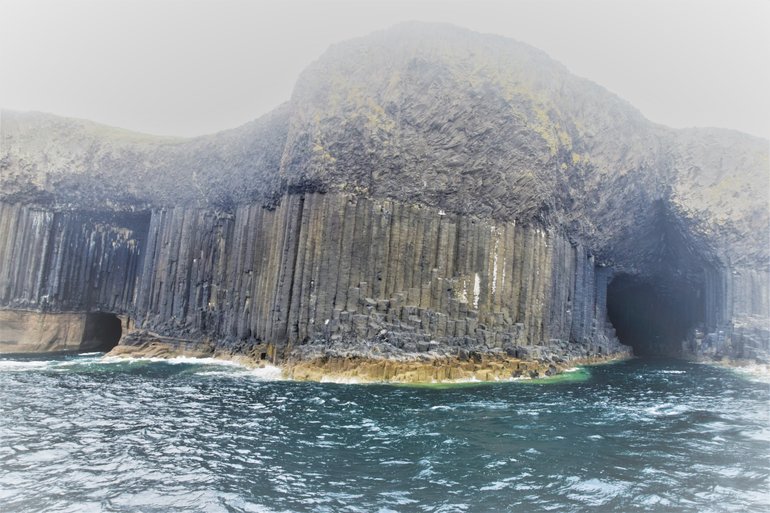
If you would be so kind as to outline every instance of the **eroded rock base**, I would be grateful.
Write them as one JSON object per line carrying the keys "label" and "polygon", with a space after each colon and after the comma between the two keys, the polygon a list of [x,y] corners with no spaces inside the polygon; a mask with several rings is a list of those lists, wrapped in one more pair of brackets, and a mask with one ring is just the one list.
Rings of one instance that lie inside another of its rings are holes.
{"label": "eroded rock base", "polygon": [[557,363],[545,360],[526,361],[508,356],[503,353],[476,354],[469,358],[455,356],[407,355],[401,360],[379,359],[352,356],[346,358],[334,357],[305,361],[291,362],[283,366],[283,372],[286,377],[297,380],[307,381],[416,383],[432,383],[478,381],[501,381],[519,379],[533,379],[553,376],[580,365],[603,363],[629,358],[630,354],[616,354],[603,357],[598,356],[565,360]]}
{"label": "eroded rock base", "polygon": [[254,368],[275,364],[280,368],[284,378],[302,381],[365,383],[372,382],[395,383],[430,383],[476,381],[497,381],[517,379],[532,379],[553,376],[579,365],[603,363],[632,357],[629,349],[621,349],[613,354],[566,357],[551,355],[533,359],[523,359],[499,350],[480,351],[459,349],[453,351],[437,350],[420,353],[404,352],[379,354],[370,347],[318,348],[313,351],[293,351],[285,358],[277,358],[277,352],[273,346],[247,353],[236,353],[219,350],[209,343],[174,339],[145,332],[130,335],[108,356],[143,358],[172,358],[179,357],[218,358]]}
{"label": "eroded rock base", "polygon": [[770,319],[760,316],[741,316],[735,318],[733,322],[719,327],[713,331],[706,331],[702,327],[691,330],[688,337],[682,344],[682,353],[687,358],[703,362],[715,362],[728,363],[732,366],[757,365],[770,366]]}
{"label": "eroded rock base", "polygon": [[78,313],[43,313],[30,311],[8,310],[0,310],[0,353],[26,353],[79,351],[84,337],[86,323],[86,314]]}

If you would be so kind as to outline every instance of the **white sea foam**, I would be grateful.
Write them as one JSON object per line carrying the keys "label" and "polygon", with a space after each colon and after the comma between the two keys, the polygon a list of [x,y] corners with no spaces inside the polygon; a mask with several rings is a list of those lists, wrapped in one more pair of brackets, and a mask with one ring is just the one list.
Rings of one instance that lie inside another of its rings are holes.
{"label": "white sea foam", "polygon": [[210,357],[204,358],[178,356],[170,358],[152,357],[111,356],[106,355],[100,359],[100,363],[142,363],[147,362],[160,363],[164,363],[172,365],[186,364],[195,365],[212,365],[232,367],[249,368],[244,365],[234,361]]}
{"label": "white sea foam", "polygon": [[234,369],[222,370],[202,370],[195,373],[199,376],[217,376],[234,377],[255,379],[261,381],[274,381],[283,380],[282,372],[279,367],[270,365],[260,368],[253,368],[238,366]]}
{"label": "white sea foam", "polygon": [[[483,383],[483,381],[475,377],[469,377],[465,378],[460,378],[443,382],[441,383],[447,383],[449,384],[454,383],[458,384],[467,383]],[[435,381],[435,380],[431,382],[434,383],[439,383],[439,381]]]}
{"label": "white sea foam", "polygon": [[249,375],[256,378],[264,380],[282,380],[282,372],[279,367],[270,365],[266,365],[265,367],[250,369],[248,372]]}
{"label": "white sea foam", "polygon": [[622,481],[611,481],[594,478],[584,480],[580,480],[571,484],[570,488],[567,494],[569,498],[594,507],[603,505],[617,496],[621,496],[626,493],[630,484]]}
{"label": "white sea foam", "polygon": [[104,353],[96,353],[89,356],[82,354],[75,358],[62,361],[55,361],[51,362],[51,367],[55,370],[67,370],[68,367],[102,365],[102,357],[99,357]]}
{"label": "white sea foam", "polygon": [[0,372],[5,371],[15,371],[17,372],[26,371],[47,370],[61,372],[67,371],[71,367],[76,366],[89,365],[99,363],[99,359],[95,359],[92,357],[88,359],[60,360],[0,360]]}
{"label": "white sea foam", "polygon": [[675,405],[671,403],[664,403],[662,404],[656,405],[643,409],[644,412],[654,417],[666,417],[680,415],[692,409],[685,405]]}
{"label": "white sea foam", "polygon": [[408,496],[412,493],[408,491],[393,491],[391,492],[380,492],[378,495],[385,497],[397,505],[401,505],[412,504],[419,501],[412,499]]}
{"label": "white sea foam", "polygon": [[735,368],[736,373],[748,380],[764,383],[770,383],[770,366],[758,364],[750,365]]}
{"label": "white sea foam", "polygon": [[0,371],[23,371],[37,369],[41,369],[49,367],[56,362],[48,361],[28,361],[6,360],[0,360]]}
{"label": "white sea foam", "polygon": [[[170,365],[189,365],[200,366],[200,370],[194,371],[197,376],[220,376],[243,377],[265,381],[274,381],[284,379],[280,368],[273,365],[266,365],[262,367],[254,368],[236,361],[209,357],[204,358],[181,356],[171,358],[147,357],[113,356],[106,355],[96,360],[92,360],[87,363],[114,364],[125,364],[160,363]],[[85,363],[76,360],[68,363],[71,364]],[[222,370],[211,370],[210,367],[218,367]]]}
{"label": "white sea foam", "polygon": [[479,488],[480,491],[497,491],[506,488],[510,486],[510,484],[503,481],[495,481],[489,485]]}
{"label": "white sea foam", "polygon": [[361,380],[357,378],[353,377],[347,377],[327,376],[323,376],[320,381],[322,383],[348,384],[361,384]]}
{"label": "white sea foam", "polygon": [[202,371],[195,373],[199,376],[231,376],[236,375],[235,373],[227,371]]}

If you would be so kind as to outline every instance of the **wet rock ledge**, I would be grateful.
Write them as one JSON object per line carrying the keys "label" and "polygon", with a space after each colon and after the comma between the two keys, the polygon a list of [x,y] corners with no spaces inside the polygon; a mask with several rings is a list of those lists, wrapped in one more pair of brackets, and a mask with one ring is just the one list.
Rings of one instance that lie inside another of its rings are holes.
{"label": "wet rock ledge", "polygon": [[349,343],[337,342],[328,346],[316,345],[297,348],[286,358],[277,358],[274,346],[259,347],[249,352],[227,350],[205,342],[175,339],[144,331],[135,331],[123,339],[120,345],[108,353],[110,357],[171,359],[179,357],[198,358],[215,358],[234,362],[245,367],[260,368],[269,365],[278,367],[283,378],[301,381],[324,381],[348,383],[440,383],[509,381],[550,377],[582,365],[607,363],[631,357],[630,347],[620,346],[616,352],[604,355],[570,354],[567,347],[533,351],[524,347],[501,349],[468,350],[461,348],[447,348],[434,341],[416,351],[399,349],[386,342],[374,343],[355,341]]}

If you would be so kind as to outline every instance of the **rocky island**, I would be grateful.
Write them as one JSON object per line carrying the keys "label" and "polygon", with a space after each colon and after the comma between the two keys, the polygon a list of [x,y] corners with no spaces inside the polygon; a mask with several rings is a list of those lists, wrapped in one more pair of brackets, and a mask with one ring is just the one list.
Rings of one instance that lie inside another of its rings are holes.
{"label": "rocky island", "polygon": [[767,363],[770,346],[770,173],[768,141],[733,131],[710,128],[672,129],[649,122],[629,104],[594,83],[578,77],[540,51],[516,41],[442,25],[410,23],[334,46],[300,75],[289,102],[249,124],[213,135],[187,139],[150,136],[47,114],[2,111],[0,121],[0,352],[112,350],[116,354],[219,356],[280,365],[287,376],[302,379],[341,378],[390,381],[483,380],[548,375],[578,364],[636,354],[741,359]]}

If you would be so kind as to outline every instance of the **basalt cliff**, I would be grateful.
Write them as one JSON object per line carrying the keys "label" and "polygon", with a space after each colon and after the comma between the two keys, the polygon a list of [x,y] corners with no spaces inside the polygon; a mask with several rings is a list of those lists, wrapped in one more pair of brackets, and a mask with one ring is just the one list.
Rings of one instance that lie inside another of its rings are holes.
{"label": "basalt cliff", "polygon": [[539,50],[511,40],[441,25],[407,24],[332,47],[300,76],[289,102],[250,124],[208,136],[186,139],[156,137],[44,114],[3,111],[0,123],[0,352],[105,349],[219,354],[277,363],[297,379],[331,375],[399,380],[494,378],[549,373],[579,362],[630,354],[697,355],[767,361],[770,338],[769,141],[723,129],[672,129],[649,122],[630,105],[592,82],[574,76]]}

